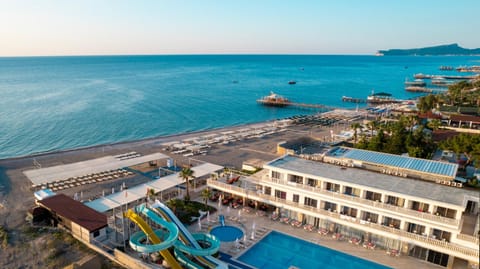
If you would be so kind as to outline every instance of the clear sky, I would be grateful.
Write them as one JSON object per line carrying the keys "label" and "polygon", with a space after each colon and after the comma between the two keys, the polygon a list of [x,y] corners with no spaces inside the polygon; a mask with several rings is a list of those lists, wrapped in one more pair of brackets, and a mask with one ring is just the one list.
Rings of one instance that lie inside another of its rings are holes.
{"label": "clear sky", "polygon": [[252,53],[269,54],[372,54],[379,49],[420,47],[443,44],[457,43],[466,48],[480,48],[480,0],[328,0],[167,0],[0,0],[0,56],[61,55],[158,54],[210,54],[215,53],[248,54]]}

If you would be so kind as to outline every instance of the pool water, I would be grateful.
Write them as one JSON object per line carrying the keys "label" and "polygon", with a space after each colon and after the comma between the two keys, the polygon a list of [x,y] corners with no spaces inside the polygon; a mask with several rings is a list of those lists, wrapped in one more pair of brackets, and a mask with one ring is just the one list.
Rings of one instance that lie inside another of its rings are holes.
{"label": "pool water", "polygon": [[388,267],[321,246],[290,236],[274,231],[273,231],[242,255],[237,260],[256,267],[260,269],[284,269],[293,266],[303,269],[310,268],[334,269],[341,268],[350,269],[348,268],[377,269],[388,269]]}
{"label": "pool water", "polygon": [[242,230],[236,227],[232,226],[217,226],[210,231],[210,235],[211,234],[217,237],[220,241],[225,242],[231,242],[242,238],[244,234]]}

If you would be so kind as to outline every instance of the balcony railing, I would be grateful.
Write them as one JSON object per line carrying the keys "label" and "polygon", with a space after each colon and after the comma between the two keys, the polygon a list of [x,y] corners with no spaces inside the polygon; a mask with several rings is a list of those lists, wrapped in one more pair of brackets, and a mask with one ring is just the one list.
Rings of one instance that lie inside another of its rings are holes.
{"label": "balcony railing", "polygon": [[346,200],[365,205],[373,207],[380,208],[391,211],[411,216],[416,218],[420,218],[431,221],[439,222],[458,227],[459,225],[459,220],[455,219],[448,218],[431,214],[393,205],[375,201],[364,199],[356,196],[323,190],[318,187],[314,187],[307,185],[290,182],[283,180],[265,177],[263,180],[269,181],[273,183],[284,185],[294,186],[303,190],[315,193],[329,196],[334,198]]}
{"label": "balcony railing", "polygon": [[475,236],[463,234],[458,234],[457,237],[457,239],[470,242],[475,244],[478,245],[479,245],[479,238]]}
{"label": "balcony railing", "polygon": [[246,196],[250,199],[261,201],[267,201],[270,203],[274,203],[281,206],[286,206],[326,216],[343,221],[347,221],[372,228],[377,230],[386,232],[411,239],[413,239],[427,244],[445,249],[447,251],[454,251],[470,257],[479,257],[479,251],[466,247],[461,246],[448,242],[432,238],[422,235],[411,233],[391,227],[384,226],[376,223],[367,222],[359,219],[345,216],[338,213],[325,210],[304,205],[283,199],[260,193],[254,190],[250,190],[209,179],[207,181],[208,185],[215,187],[215,186],[224,190],[238,193]]}

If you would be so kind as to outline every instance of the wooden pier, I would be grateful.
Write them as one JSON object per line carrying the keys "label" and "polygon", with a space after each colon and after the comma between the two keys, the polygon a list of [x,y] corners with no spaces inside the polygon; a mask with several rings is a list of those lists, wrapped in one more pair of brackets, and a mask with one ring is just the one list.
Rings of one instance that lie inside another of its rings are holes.
{"label": "wooden pier", "polygon": [[360,103],[365,103],[368,101],[365,99],[359,98],[355,98],[347,96],[342,96],[342,100],[343,102]]}
{"label": "wooden pier", "polygon": [[277,101],[279,100],[273,101],[262,99],[260,99],[256,101],[258,102],[258,103],[266,106],[285,107],[289,106],[292,107],[304,108],[317,109],[332,110],[337,108],[338,107],[329,106],[321,104],[317,104],[299,103],[287,101]]}
{"label": "wooden pier", "polygon": [[467,76],[443,75],[437,75],[419,74],[415,74],[414,77],[416,79],[431,79],[440,78],[454,80],[467,80],[471,79],[480,78],[480,75]]}
{"label": "wooden pier", "polygon": [[440,93],[447,92],[447,89],[443,88],[429,88],[423,87],[412,86],[408,87],[405,87],[406,91],[410,92],[414,92],[431,93]]}

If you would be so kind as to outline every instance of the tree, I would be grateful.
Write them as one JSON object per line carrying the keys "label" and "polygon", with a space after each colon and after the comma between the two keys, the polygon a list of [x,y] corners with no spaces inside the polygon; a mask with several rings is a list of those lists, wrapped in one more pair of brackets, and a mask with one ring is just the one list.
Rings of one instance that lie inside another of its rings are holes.
{"label": "tree", "polygon": [[186,194],[184,198],[187,202],[188,201],[190,200],[189,189],[189,182],[190,178],[194,178],[194,172],[189,166],[182,168],[181,172],[180,170],[179,177],[180,177],[185,180],[186,184]]}
{"label": "tree", "polygon": [[147,192],[146,194],[147,200],[148,200],[152,199],[155,195],[155,190],[152,188],[147,188]]}
{"label": "tree", "polygon": [[182,206],[183,204],[183,202],[179,199],[172,199],[167,202],[168,205],[172,210],[175,215],[177,212],[177,208]]}
{"label": "tree", "polygon": [[357,121],[355,124],[354,122],[351,126],[352,129],[353,127],[354,133],[354,145],[358,144],[357,143],[358,134],[358,130],[361,126]]}
{"label": "tree", "polygon": [[441,121],[438,119],[433,119],[431,120],[427,123],[427,125],[428,127],[433,130],[438,130],[441,125]]}
{"label": "tree", "polygon": [[201,197],[203,198],[206,210],[208,207],[207,203],[208,201],[208,200],[212,194],[211,190],[208,187],[204,189],[201,193]]}

